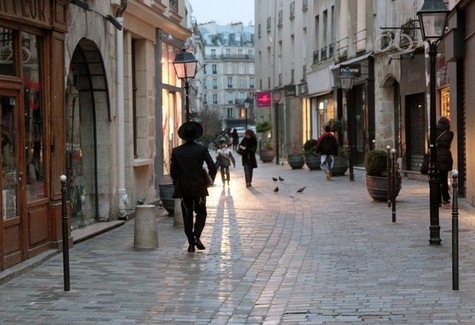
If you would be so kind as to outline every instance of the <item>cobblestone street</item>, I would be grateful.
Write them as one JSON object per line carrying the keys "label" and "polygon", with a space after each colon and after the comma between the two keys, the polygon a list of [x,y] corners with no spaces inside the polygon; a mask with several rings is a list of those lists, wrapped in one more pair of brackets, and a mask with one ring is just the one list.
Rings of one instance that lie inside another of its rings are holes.
{"label": "cobblestone street", "polygon": [[[451,209],[440,209],[442,246],[429,246],[429,214],[428,183],[404,178],[401,191],[397,200],[397,222],[391,223],[391,210],[385,202],[374,202],[366,192],[363,170],[355,170],[355,182],[349,182],[346,175],[327,182],[322,171],[292,170],[287,166],[261,163],[255,171],[253,187],[246,190],[242,168],[239,161],[237,168],[231,170],[231,187],[222,187],[219,174],[208,198],[209,215],[202,239],[207,250],[188,253],[186,238],[181,227],[174,227],[173,218],[158,210],[159,249],[151,251],[134,250],[134,220],[98,236],[76,244],[70,249],[71,291],[63,291],[63,275],[62,254],[55,255],[44,263],[0,286],[1,324],[362,324],[475,324],[475,210],[460,199],[460,291],[452,291]],[[285,180],[274,182],[271,178],[279,176]],[[301,194],[296,191],[304,185],[305,189]]]}

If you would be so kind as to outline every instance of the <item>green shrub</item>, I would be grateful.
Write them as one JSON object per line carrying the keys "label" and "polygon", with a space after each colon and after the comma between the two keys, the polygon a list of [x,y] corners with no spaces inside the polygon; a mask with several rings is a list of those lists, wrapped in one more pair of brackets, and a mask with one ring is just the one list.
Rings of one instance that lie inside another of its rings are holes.
{"label": "green shrub", "polygon": [[303,146],[303,150],[304,154],[316,154],[316,148],[317,140],[315,139],[310,139],[306,141]]}
{"label": "green shrub", "polygon": [[384,177],[387,176],[387,152],[383,150],[371,150],[366,152],[365,157],[365,161],[364,161],[366,173],[367,175],[372,176]]}

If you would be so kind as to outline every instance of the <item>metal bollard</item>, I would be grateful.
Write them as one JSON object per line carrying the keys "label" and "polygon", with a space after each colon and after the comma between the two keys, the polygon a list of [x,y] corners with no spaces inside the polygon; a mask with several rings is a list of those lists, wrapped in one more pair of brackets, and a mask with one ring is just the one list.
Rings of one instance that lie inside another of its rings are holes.
{"label": "metal bollard", "polygon": [[69,252],[68,229],[67,204],[67,193],[66,182],[67,178],[65,175],[61,175],[60,178],[61,183],[62,205],[62,236],[63,258],[63,264],[64,286],[64,291],[70,291],[70,279],[69,256]]}
{"label": "metal bollard", "polygon": [[452,187],[453,191],[452,204],[452,274],[453,290],[459,290],[459,254],[458,221],[458,175],[458,171],[454,169],[452,172],[452,176],[453,182]]}
{"label": "metal bollard", "polygon": [[393,149],[391,149],[391,197],[392,217],[392,223],[396,222],[396,180],[397,174],[396,176],[397,171],[396,166],[396,159],[395,155],[396,151],[393,147]]}
{"label": "metal bollard", "polygon": [[390,146],[388,145],[386,146],[387,154],[387,168],[386,166],[387,174],[387,203],[388,207],[391,207],[391,192],[392,188],[391,183],[392,180],[391,175],[391,165],[390,150]]}

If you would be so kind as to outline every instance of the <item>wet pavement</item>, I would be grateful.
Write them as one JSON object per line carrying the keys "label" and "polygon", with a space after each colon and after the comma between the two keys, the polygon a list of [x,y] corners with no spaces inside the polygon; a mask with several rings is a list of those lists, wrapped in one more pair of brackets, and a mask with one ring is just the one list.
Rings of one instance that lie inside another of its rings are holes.
{"label": "wet pavement", "polygon": [[[440,209],[441,245],[429,245],[429,183],[404,178],[397,201],[396,222],[391,222],[391,210],[386,203],[372,201],[365,188],[363,170],[355,170],[355,182],[349,182],[347,176],[336,177],[326,182],[323,171],[292,170],[286,165],[262,164],[255,170],[253,188],[246,189],[241,165],[232,170],[230,187],[222,187],[219,174],[208,199],[209,216],[202,238],[206,250],[188,254],[186,238],[182,228],[174,226],[174,219],[159,209],[157,215],[159,248],[151,251],[134,250],[134,220],[97,236],[78,243],[70,250],[71,291],[64,291],[62,254],[55,255],[42,264],[0,286],[0,324],[362,324],[475,324],[475,209],[460,199],[459,216],[459,291],[452,290],[452,210]],[[279,176],[285,180],[274,182],[271,178]],[[296,192],[306,185],[302,193]]]}

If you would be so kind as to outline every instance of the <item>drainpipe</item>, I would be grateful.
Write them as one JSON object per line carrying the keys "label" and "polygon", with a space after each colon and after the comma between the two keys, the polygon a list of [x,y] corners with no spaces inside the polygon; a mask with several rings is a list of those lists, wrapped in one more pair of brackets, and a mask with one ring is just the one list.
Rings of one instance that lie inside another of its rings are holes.
{"label": "drainpipe", "polygon": [[[117,30],[117,106],[118,114],[117,112],[118,120],[118,190],[119,200],[118,205],[119,215],[119,219],[127,219],[126,210],[126,205],[128,202],[128,198],[125,186],[125,136],[124,113],[124,68],[123,63],[124,59],[123,54],[124,50],[123,39],[123,27],[121,30]],[[121,4],[116,13],[116,20],[123,26],[124,19],[123,14],[127,6],[127,0],[121,0]]]}

